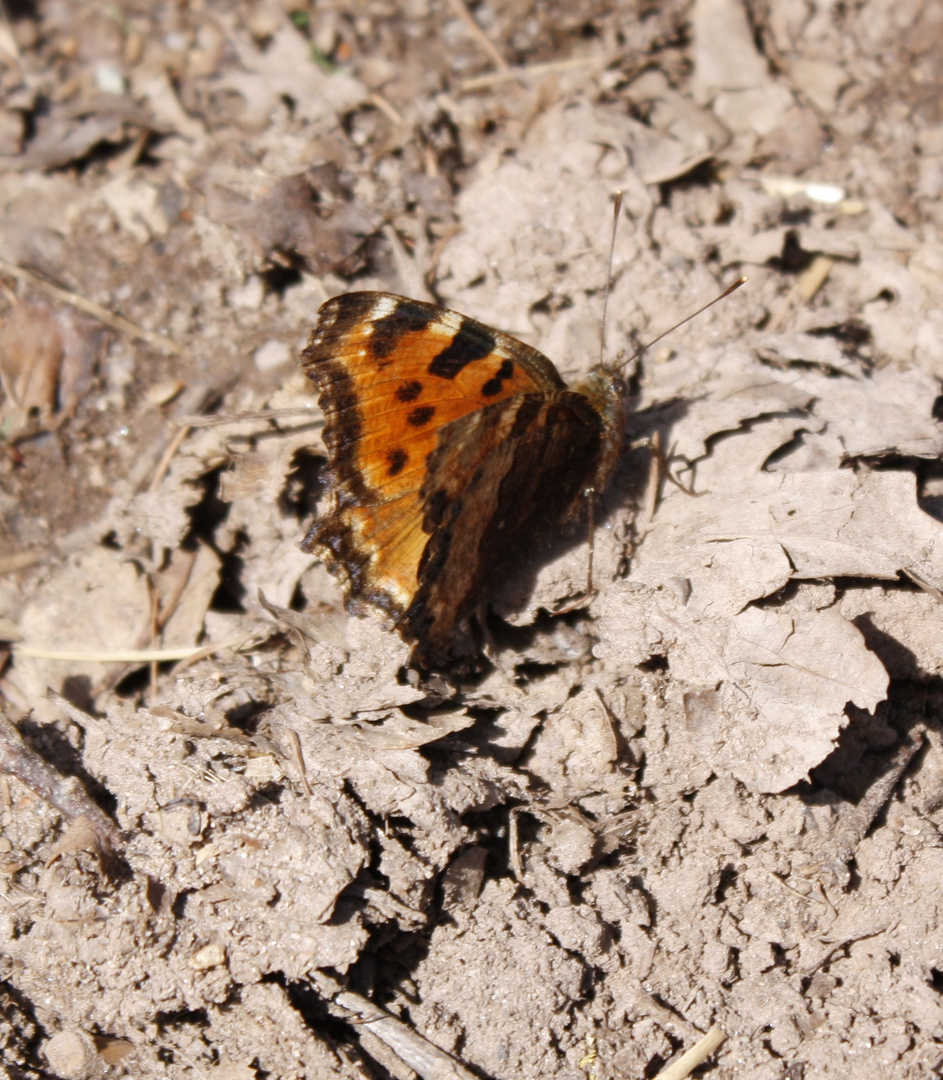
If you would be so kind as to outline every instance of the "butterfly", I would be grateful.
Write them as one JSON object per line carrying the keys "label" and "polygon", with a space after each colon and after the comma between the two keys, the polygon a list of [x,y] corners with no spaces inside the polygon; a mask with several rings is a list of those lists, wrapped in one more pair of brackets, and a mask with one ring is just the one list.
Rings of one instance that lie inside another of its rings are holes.
{"label": "butterfly", "polygon": [[544,355],[515,338],[449,309],[385,292],[355,292],[334,297],[323,304],[302,359],[304,369],[317,385],[325,421],[327,511],[310,529],[301,547],[323,558],[330,572],[345,579],[347,611],[380,610],[412,646],[411,665],[427,670],[445,670],[455,661],[455,638],[533,548],[537,539],[578,516],[589,491],[604,490],[620,457],[625,432],[624,387],[618,375],[599,368],[571,389]]}

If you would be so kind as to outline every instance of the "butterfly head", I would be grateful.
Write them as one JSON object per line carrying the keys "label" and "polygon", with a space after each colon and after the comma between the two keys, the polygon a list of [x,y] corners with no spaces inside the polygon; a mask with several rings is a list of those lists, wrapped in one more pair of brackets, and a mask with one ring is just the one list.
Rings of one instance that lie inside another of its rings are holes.
{"label": "butterfly head", "polygon": [[577,389],[591,400],[604,419],[611,415],[621,415],[625,399],[628,393],[626,382],[619,368],[612,369],[601,365],[592,369],[578,384]]}
{"label": "butterfly head", "polygon": [[601,440],[599,457],[595,475],[591,486],[600,491],[604,490],[620,456],[623,446],[626,423],[625,402],[628,392],[625,382],[618,371],[612,371],[600,366],[592,370],[574,389],[588,399],[601,420]]}

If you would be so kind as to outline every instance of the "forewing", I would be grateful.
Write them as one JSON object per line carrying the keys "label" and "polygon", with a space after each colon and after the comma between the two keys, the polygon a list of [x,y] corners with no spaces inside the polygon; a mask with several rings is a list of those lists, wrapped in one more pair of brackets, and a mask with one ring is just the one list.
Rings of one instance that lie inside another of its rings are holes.
{"label": "forewing", "polygon": [[436,449],[441,431],[461,418],[515,395],[555,393],[565,386],[550,361],[535,349],[454,312],[392,294],[363,292],[342,295],[325,303],[302,359],[306,373],[316,381],[325,418],[324,439],[330,455],[328,485],[330,496],[328,515],[314,525],[305,541],[306,550],[320,550],[332,570],[345,572],[351,607],[365,600],[399,617],[411,603],[419,586],[419,567],[428,541],[420,492],[427,474],[427,459]]}

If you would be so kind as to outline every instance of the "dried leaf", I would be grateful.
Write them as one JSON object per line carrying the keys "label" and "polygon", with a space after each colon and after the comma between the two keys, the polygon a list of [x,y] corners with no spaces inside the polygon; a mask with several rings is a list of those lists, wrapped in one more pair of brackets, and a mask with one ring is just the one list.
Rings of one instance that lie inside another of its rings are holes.
{"label": "dried leaf", "polygon": [[6,395],[23,416],[34,410],[44,419],[52,415],[56,405],[59,371],[62,358],[62,346],[61,337],[52,308],[46,303],[24,303],[16,306],[0,332],[0,380]]}
{"label": "dried leaf", "polygon": [[[690,728],[696,748],[714,768],[731,773],[757,791],[782,791],[803,777],[831,751],[849,701],[869,711],[884,697],[888,675],[857,629],[824,601],[801,610],[757,608],[755,602],[776,592],[790,581],[856,577],[897,581],[906,569],[936,588],[943,586],[943,526],[918,508],[914,476],[897,472],[855,474],[847,470],[742,476],[734,490],[719,477],[736,475],[746,462],[756,461],[751,444],[769,450],[760,427],[718,444],[703,471],[712,488],[697,500],[674,494],[665,501],[637,553],[632,575],[634,592],[603,600],[602,642],[638,640],[640,649],[667,654],[674,677],[702,696],[689,701]],[[596,653],[609,654],[604,643]]]}
{"label": "dried leaf", "polygon": [[18,304],[0,332],[0,381],[15,411],[13,432],[33,425],[33,417],[47,427],[55,414],[60,419],[71,414],[82,395],[87,391],[108,339],[108,331],[93,319],[71,308],[55,309],[42,301]]}
{"label": "dried leaf", "polygon": [[[701,708],[694,720],[689,713],[688,729],[697,750],[717,771],[731,772],[754,791],[780,791],[807,777],[808,771],[828,755],[841,728],[846,724],[845,707],[850,702],[870,711],[885,697],[889,677],[877,657],[866,649],[861,633],[835,610],[787,613],[750,607],[727,622],[720,655],[711,666],[711,675],[720,675],[711,710]],[[693,671],[683,663],[673,666],[678,676],[688,682]]]}
{"label": "dried leaf", "polygon": [[[98,547],[85,550],[67,565],[56,570],[25,606],[19,623],[25,644],[79,655],[95,652],[110,653],[142,647],[148,639],[150,623],[150,600],[146,581],[133,564],[105,548]],[[94,686],[101,682],[108,669],[102,663],[18,657],[11,677],[29,702],[38,701],[48,685],[58,689],[66,679],[77,685]]]}
{"label": "dried leaf", "polygon": [[195,644],[203,631],[205,614],[218,586],[222,564],[218,554],[205,544],[201,544],[194,555],[179,551],[174,552],[170,566],[159,582],[158,587],[162,620],[167,603],[173,603],[173,608],[162,628],[163,641],[171,645]]}
{"label": "dried leaf", "polygon": [[50,169],[62,167],[80,159],[101,142],[117,142],[125,140],[127,125],[145,129],[150,123],[148,114],[129,99],[121,96],[100,94],[74,103],[57,104],[48,112],[38,112],[33,115],[34,132],[23,154],[0,157],[0,169],[23,172],[34,169]]}
{"label": "dried leaf", "polygon": [[252,201],[221,185],[209,182],[206,186],[207,210],[211,220],[234,228],[258,258],[284,263],[298,257],[305,260],[315,274],[322,274],[335,269],[349,274],[359,265],[357,251],[363,240],[375,227],[375,217],[358,205],[340,198],[327,187],[317,190],[311,185],[311,175],[300,174],[282,179],[264,196]]}
{"label": "dried leaf", "polygon": [[231,39],[244,70],[226,72],[217,81],[218,87],[240,93],[245,103],[244,125],[254,128],[264,126],[274,109],[284,107],[285,98],[291,100],[296,118],[325,127],[337,125],[339,116],[363,103],[368,95],[367,89],[358,80],[342,71],[326,72],[315,62],[309,43],[292,25],[283,25],[273,36],[264,49],[240,33],[234,33]]}

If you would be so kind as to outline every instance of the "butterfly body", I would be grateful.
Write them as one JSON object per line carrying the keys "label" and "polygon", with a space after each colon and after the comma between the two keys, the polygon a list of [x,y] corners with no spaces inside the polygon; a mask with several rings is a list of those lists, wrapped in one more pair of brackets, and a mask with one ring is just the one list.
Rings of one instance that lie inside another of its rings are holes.
{"label": "butterfly body", "polygon": [[348,609],[358,613],[372,607],[384,612],[413,646],[413,662],[424,668],[448,667],[458,629],[522,561],[537,537],[579,513],[588,489],[603,490],[621,453],[624,428],[623,389],[617,377],[599,370],[571,390],[547,358],[526,344],[457,313],[389,293],[351,293],[325,302],[301,362],[317,384],[326,420],[324,438],[328,451],[328,512],[311,529],[302,546],[323,556],[330,570],[346,579]]}

